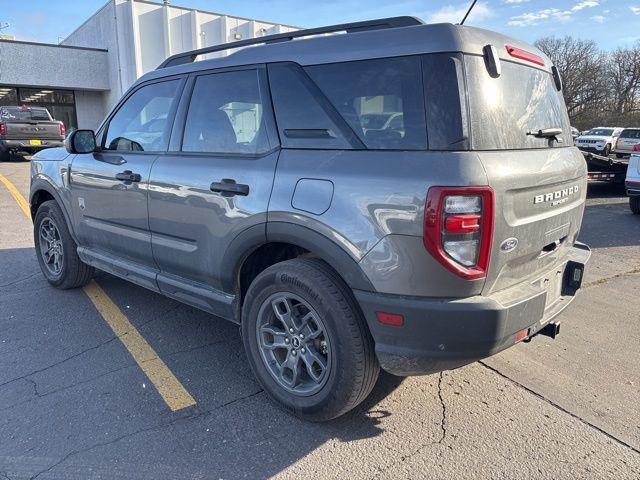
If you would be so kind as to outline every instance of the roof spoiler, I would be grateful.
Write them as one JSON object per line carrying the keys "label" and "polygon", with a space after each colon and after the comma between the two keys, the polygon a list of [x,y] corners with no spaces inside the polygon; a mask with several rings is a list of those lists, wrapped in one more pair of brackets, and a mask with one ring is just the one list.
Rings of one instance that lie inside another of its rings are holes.
{"label": "roof spoiler", "polygon": [[199,55],[207,54],[226,50],[254,45],[276,43],[292,40],[298,38],[339,32],[354,33],[363,31],[405,27],[409,26],[422,25],[424,22],[416,17],[404,16],[341,24],[330,26],[306,29],[254,38],[216,45],[173,55],[164,61],[158,68],[158,69],[190,63],[194,62]]}

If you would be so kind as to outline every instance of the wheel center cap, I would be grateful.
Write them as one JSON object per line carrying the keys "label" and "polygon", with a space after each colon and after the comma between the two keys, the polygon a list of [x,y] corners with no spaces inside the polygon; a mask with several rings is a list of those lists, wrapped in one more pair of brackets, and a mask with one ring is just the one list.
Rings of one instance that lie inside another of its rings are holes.
{"label": "wheel center cap", "polygon": [[297,349],[298,348],[300,347],[301,343],[299,338],[297,337],[293,337],[292,340],[292,346]]}

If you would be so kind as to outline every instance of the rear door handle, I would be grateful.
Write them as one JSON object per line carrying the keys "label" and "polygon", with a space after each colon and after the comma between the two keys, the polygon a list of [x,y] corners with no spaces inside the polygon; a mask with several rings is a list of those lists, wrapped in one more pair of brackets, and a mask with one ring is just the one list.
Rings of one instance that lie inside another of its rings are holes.
{"label": "rear door handle", "polygon": [[121,181],[130,182],[140,182],[141,180],[141,175],[136,173],[134,173],[130,170],[125,170],[124,172],[118,173],[115,176],[116,179]]}
{"label": "rear door handle", "polygon": [[225,197],[229,197],[237,195],[246,196],[248,195],[250,190],[249,185],[236,183],[236,181],[232,179],[223,179],[219,182],[213,182],[210,186],[210,190],[214,192],[221,193],[221,195]]}

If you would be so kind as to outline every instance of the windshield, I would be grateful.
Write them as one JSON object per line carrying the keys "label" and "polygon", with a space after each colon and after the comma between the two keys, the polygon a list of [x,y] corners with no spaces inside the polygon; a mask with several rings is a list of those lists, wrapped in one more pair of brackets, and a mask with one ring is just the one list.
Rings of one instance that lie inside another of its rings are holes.
{"label": "windshield", "polygon": [[594,136],[604,136],[608,137],[613,135],[613,129],[608,129],[597,128],[590,130],[587,134],[587,135]]}
{"label": "windshield", "polygon": [[625,138],[640,139],[640,130],[625,130],[621,133],[620,138]]}
{"label": "windshield", "polygon": [[38,107],[0,107],[0,119],[5,122],[38,121],[51,121],[52,119],[46,108]]}
{"label": "windshield", "polygon": [[[518,149],[559,147],[572,145],[571,131],[562,94],[556,90],[550,73],[531,67],[503,60],[501,76],[493,79],[487,71],[482,57],[467,55],[465,59],[467,83],[469,92],[469,103],[472,137],[472,148],[479,150]],[[526,133],[557,127],[563,131],[555,138],[540,138]]]}

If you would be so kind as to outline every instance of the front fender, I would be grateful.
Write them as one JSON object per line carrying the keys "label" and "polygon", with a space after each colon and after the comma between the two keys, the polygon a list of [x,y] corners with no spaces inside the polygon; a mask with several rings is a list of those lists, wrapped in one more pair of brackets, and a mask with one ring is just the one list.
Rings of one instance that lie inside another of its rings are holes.
{"label": "front fender", "polygon": [[29,196],[29,202],[32,215],[32,219],[35,219],[35,214],[36,212],[34,208],[37,202],[37,196],[42,192],[47,192],[59,205],[63,213],[69,231],[76,244],[78,244],[78,240],[74,230],[71,216],[69,212],[69,207],[68,202],[64,201],[62,196],[48,177],[39,174],[31,180],[31,184]]}

